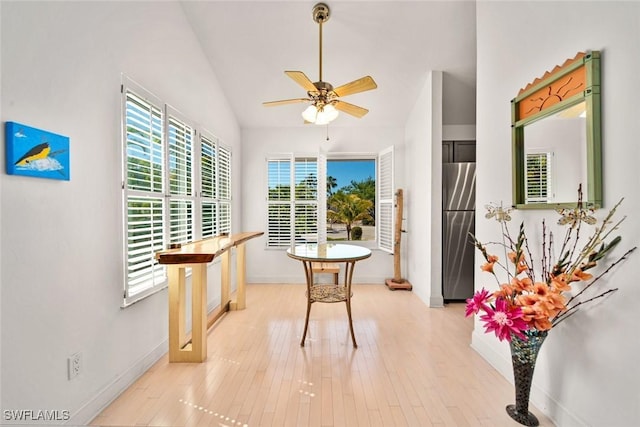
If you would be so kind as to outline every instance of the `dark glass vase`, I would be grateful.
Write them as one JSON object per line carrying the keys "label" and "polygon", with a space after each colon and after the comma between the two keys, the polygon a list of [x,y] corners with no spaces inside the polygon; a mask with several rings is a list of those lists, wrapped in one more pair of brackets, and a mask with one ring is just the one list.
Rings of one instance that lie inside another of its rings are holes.
{"label": "dark glass vase", "polygon": [[538,426],[539,422],[535,415],[528,411],[530,392],[534,370],[538,353],[547,335],[547,331],[528,330],[523,333],[528,338],[526,341],[512,335],[512,339],[510,345],[514,377],[515,393],[516,401],[515,405],[507,405],[506,410],[509,415],[516,421],[521,424],[527,426]]}

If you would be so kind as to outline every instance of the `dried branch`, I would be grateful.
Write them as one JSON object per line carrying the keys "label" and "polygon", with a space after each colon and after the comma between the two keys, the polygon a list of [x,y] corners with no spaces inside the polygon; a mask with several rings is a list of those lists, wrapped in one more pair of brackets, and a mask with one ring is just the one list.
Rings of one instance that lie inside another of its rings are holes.
{"label": "dried branch", "polygon": [[612,288],[587,300],[578,302],[578,303],[556,317],[552,322],[552,327],[554,327],[569,317],[577,311],[579,306],[591,302],[595,300],[603,297],[613,292],[618,291],[618,288]]}

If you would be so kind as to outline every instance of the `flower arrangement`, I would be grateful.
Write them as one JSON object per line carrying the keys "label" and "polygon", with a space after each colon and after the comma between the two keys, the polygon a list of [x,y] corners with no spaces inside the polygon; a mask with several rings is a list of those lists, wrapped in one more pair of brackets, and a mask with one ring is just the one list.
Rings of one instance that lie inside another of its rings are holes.
{"label": "flower arrangement", "polygon": [[[541,271],[539,276],[534,269],[534,259],[530,250],[524,223],[520,225],[517,236],[513,239],[507,225],[511,210],[495,205],[487,205],[487,218],[495,218],[501,226],[502,242],[487,243],[504,248],[504,263],[471,234],[474,245],[482,254],[486,262],[481,266],[482,270],[493,275],[500,288],[492,293],[483,288],[467,301],[465,316],[482,313],[480,317],[487,333],[494,332],[499,340],[511,341],[513,335],[526,342],[529,335],[527,331],[547,331],[572,315],[582,306],[614,292],[619,288],[596,289],[601,278],[629,256],[637,247],[630,249],[595,276],[589,272],[601,263],[607,254],[621,242],[621,236],[610,236],[618,228],[625,218],[614,223],[613,217],[622,199],[610,210],[599,225],[594,215],[593,209],[585,208],[582,202],[582,193],[579,187],[576,207],[572,209],[557,209],[561,216],[557,224],[568,227],[556,258],[554,251],[554,237],[552,232],[547,230],[544,219],[542,223],[542,253],[540,263]],[[495,271],[496,265],[505,271],[508,279],[508,283],[502,283]],[[593,227],[593,234],[585,240],[579,235],[587,225]]]}

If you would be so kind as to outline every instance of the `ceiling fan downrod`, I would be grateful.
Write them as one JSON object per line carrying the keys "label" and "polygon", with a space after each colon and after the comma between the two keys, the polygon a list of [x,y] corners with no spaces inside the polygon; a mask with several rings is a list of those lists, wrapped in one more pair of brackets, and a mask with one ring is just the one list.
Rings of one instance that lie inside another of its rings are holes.
{"label": "ceiling fan downrod", "polygon": [[319,24],[319,81],[322,82],[322,43],[323,39],[322,34],[322,27],[323,23],[327,22],[330,16],[330,11],[329,6],[323,3],[319,3],[314,6],[313,11],[313,20]]}

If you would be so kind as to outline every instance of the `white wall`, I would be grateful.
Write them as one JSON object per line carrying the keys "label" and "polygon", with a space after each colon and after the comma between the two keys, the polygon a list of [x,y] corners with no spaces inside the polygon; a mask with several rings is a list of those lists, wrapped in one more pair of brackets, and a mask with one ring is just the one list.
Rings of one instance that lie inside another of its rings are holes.
{"label": "white wall", "polygon": [[[121,206],[120,75],[122,71],[225,141],[234,151],[234,229],[240,229],[240,129],[178,3],[167,2],[6,2],[2,3],[1,32],[2,42],[2,121],[15,121],[70,136],[71,178],[69,182],[0,175],[1,217],[1,279],[2,409],[70,410],[75,424],[84,423],[167,349],[167,299],[166,290],[122,310],[123,254]],[[66,358],[74,352],[83,352],[83,371],[75,380],[67,380]],[[219,268],[213,266],[210,276],[212,299],[219,296]]]}
{"label": "white wall", "polygon": [[413,286],[413,291],[427,304],[432,307],[441,307],[443,303],[441,283],[441,244],[442,240],[441,183],[442,165],[442,72],[432,71],[426,75],[424,85],[420,90],[418,99],[408,118],[405,130],[406,158],[406,167],[405,172],[407,184],[406,197],[406,209],[408,213],[407,230],[407,256],[408,272],[407,277]]}
{"label": "white wall", "polygon": [[[242,205],[246,207],[242,213],[242,222],[245,229],[251,231],[266,231],[267,212],[266,207],[267,176],[265,159],[270,155],[293,152],[301,154],[316,154],[322,151],[328,153],[375,153],[392,145],[395,147],[395,168],[396,172],[395,187],[403,187],[402,174],[397,172],[403,170],[404,160],[403,130],[399,128],[377,128],[373,127],[353,128],[329,127],[329,142],[326,141],[327,130],[325,126],[307,125],[293,128],[243,129],[242,136],[244,150],[242,168],[246,176],[242,190]],[[287,257],[283,249],[266,249],[266,239],[261,240],[260,244],[247,245],[247,281],[257,283],[304,283],[304,275],[301,263]],[[376,249],[370,258],[357,264],[353,279],[354,283],[384,283],[385,279],[393,276],[393,257],[387,253]]]}
{"label": "white wall", "polygon": [[[604,201],[605,208],[610,208],[622,197],[626,198],[618,215],[630,215],[620,230],[624,241],[616,253],[638,244],[640,232],[640,201],[638,168],[640,123],[637,118],[637,98],[640,88],[637,72],[640,67],[640,2],[523,2],[477,2],[478,56],[477,78],[477,201],[480,206],[489,202],[511,203],[511,166],[510,101],[524,85],[581,51],[590,49],[602,51],[602,81]],[[532,401],[560,426],[637,426],[640,413],[638,385],[640,378],[637,362],[640,346],[637,303],[640,297],[640,289],[632,278],[638,255],[634,253],[632,261],[623,265],[602,284],[620,287],[620,291],[598,304],[582,311],[552,330],[542,348],[534,379]],[[473,336],[473,346],[510,380],[512,375],[507,345],[484,333],[477,323]],[[513,228],[523,220],[528,228],[538,229],[542,217],[554,224],[557,215],[553,210],[513,212]],[[483,212],[478,211],[475,229],[480,240],[497,239],[498,228],[495,222],[484,219]],[[490,285],[488,277],[477,274],[476,288]]]}

